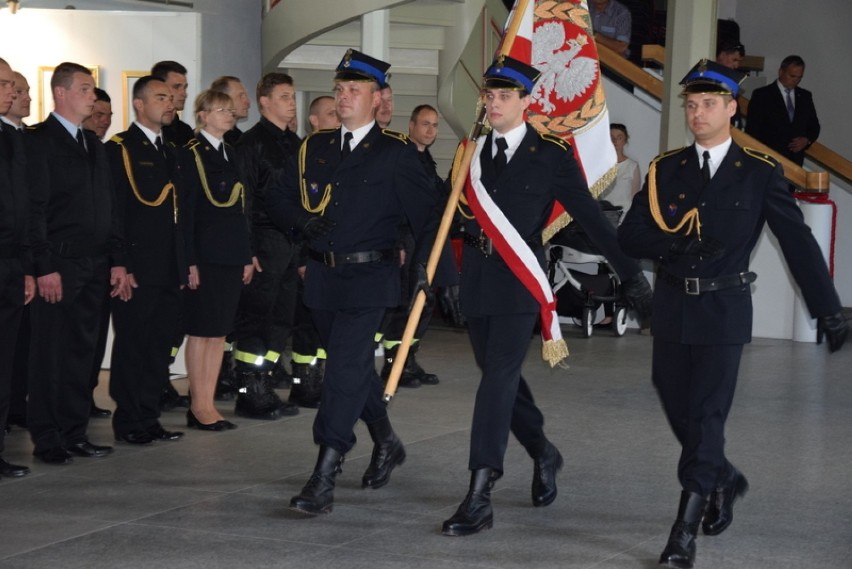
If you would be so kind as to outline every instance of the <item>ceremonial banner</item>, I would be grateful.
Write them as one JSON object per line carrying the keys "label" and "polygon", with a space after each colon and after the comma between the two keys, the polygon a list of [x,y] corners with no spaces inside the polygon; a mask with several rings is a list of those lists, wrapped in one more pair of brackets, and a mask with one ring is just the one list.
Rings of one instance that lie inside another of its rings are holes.
{"label": "ceremonial banner", "polygon": [[[570,143],[592,193],[596,198],[612,182],[617,172],[617,157],[610,138],[609,119],[601,77],[598,53],[594,40],[587,0],[538,0],[524,3],[517,1],[506,23],[511,22],[519,5],[525,5],[517,35],[506,53],[513,58],[526,62],[541,71],[541,76],[535,87],[528,113],[528,121],[542,132],[547,132],[564,139]],[[571,221],[569,217],[557,203],[542,238],[545,242]]]}

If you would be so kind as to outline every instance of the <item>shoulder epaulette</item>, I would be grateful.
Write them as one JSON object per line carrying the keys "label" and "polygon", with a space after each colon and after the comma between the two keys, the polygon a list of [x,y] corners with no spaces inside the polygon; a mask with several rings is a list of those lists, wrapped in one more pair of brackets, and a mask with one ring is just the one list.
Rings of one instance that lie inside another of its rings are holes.
{"label": "shoulder epaulette", "polygon": [[115,142],[113,143],[121,144],[123,141],[123,137],[117,134],[116,134],[111,137],[110,142]]}
{"label": "shoulder epaulette", "polygon": [[31,125],[27,125],[25,126],[25,130],[37,130],[42,123],[37,123],[39,124]]}
{"label": "shoulder epaulette", "polygon": [[664,152],[655,157],[651,162],[656,162],[660,161],[660,160],[681,152],[688,147],[679,148]]}
{"label": "shoulder epaulette", "polygon": [[396,139],[401,141],[407,144],[408,142],[408,137],[404,133],[386,128],[381,130],[382,134]]}
{"label": "shoulder epaulette", "polygon": [[186,148],[191,150],[200,145],[202,143],[197,139],[193,138],[193,139],[187,142],[184,146]]}
{"label": "shoulder epaulette", "polygon": [[569,150],[571,147],[570,143],[562,138],[549,133],[539,133],[541,138],[552,143],[556,144],[565,150]]}
{"label": "shoulder epaulette", "polygon": [[778,163],[772,156],[758,150],[748,147],[743,147],[743,151],[748,155],[752,157],[762,161],[768,164],[774,168]]}

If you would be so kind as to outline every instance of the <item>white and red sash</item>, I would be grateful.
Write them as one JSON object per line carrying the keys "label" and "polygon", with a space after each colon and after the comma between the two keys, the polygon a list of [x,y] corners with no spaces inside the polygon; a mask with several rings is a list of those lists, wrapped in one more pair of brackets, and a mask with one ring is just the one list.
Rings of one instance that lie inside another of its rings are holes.
{"label": "white and red sash", "polygon": [[546,275],[530,246],[525,241],[493,200],[481,181],[480,157],[486,137],[482,136],[478,141],[471,163],[469,175],[465,189],[466,200],[477,221],[501,257],[513,273],[533,296],[540,305],[541,331],[543,341],[542,356],[553,367],[569,355],[567,345],[562,337],[556,310],[556,299]]}

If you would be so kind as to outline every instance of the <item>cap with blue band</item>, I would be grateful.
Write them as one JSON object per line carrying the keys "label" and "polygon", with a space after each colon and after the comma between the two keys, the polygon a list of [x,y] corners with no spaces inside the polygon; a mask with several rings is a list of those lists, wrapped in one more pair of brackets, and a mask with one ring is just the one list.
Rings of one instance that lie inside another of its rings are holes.
{"label": "cap with blue band", "polygon": [[699,63],[694,66],[680,82],[683,87],[683,94],[694,93],[703,93],[726,94],[736,97],[739,93],[741,84],[745,78],[746,74],[706,59],[702,59]]}

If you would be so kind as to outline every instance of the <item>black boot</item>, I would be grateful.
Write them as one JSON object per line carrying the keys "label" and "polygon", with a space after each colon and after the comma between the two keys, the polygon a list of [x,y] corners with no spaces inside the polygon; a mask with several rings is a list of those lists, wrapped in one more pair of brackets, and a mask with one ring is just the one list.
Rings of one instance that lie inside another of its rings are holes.
{"label": "black boot", "polygon": [[333,493],[336,475],[342,472],[344,457],[341,453],[329,447],[322,446],[312,475],[299,494],[291,499],[290,504],[291,509],[310,515],[326,514],[331,512],[333,508]]}
{"label": "black boot", "polygon": [[412,345],[409,351],[403,374],[405,374],[406,370],[417,378],[421,384],[428,385],[435,385],[439,383],[439,379],[437,375],[425,371],[419,364],[416,359],[416,354],[419,348],[419,342]]}
{"label": "black boot", "polygon": [[238,379],[241,386],[236,400],[235,415],[255,419],[274,420],[286,415],[294,415],[299,413],[298,406],[291,403],[282,401],[274,391],[269,373],[259,369],[237,369]]}
{"label": "black boot", "polygon": [[699,526],[707,504],[707,498],[698,494],[682,491],[677,518],[673,526],[666,546],[660,557],[659,564],[680,569],[691,569],[694,564],[696,552],[695,540]]}
{"label": "black boot", "polygon": [[[382,380],[387,383],[399,347],[399,343],[392,348],[384,348],[384,364],[381,373]],[[408,366],[407,361],[399,378],[398,387],[418,388],[421,384],[420,380],[412,371]]]}
{"label": "black boot", "polygon": [[311,408],[315,408],[319,407],[322,393],[323,373],[323,367],[322,360],[318,360],[313,364],[298,364],[292,361],[291,366],[293,371],[292,378],[292,384],[288,400],[292,403],[302,407]]}
{"label": "black boot", "polygon": [[280,357],[274,364],[270,373],[272,384],[275,389],[285,389],[291,387],[293,378],[291,374],[287,372],[286,368],[284,366],[282,358]]}
{"label": "black boot", "polygon": [[464,536],[474,534],[486,529],[490,529],[493,524],[493,512],[490,499],[490,494],[494,484],[500,475],[496,470],[489,468],[482,468],[472,471],[469,492],[453,516],[444,522],[442,528],[442,534],[449,536]]}
{"label": "black boot", "polygon": [[374,444],[371,461],[362,478],[362,487],[380,488],[388,483],[392,471],[395,467],[404,463],[406,456],[405,450],[401,441],[394,432],[387,416],[367,426]]}
{"label": "black boot", "polygon": [[552,503],[555,499],[557,495],[557,490],[556,477],[558,472],[563,466],[563,459],[557,448],[553,444],[548,441],[542,454],[534,460],[534,474],[531,488],[532,504],[537,507],[546,506]]}
{"label": "black boot", "polygon": [[720,535],[733,521],[733,504],[735,500],[744,496],[748,490],[749,486],[747,479],[737,470],[733,467],[733,473],[724,484],[719,486],[710,496],[706,512],[702,524],[703,533],[710,536]]}
{"label": "black boot", "polygon": [[214,399],[218,401],[231,401],[236,397],[240,387],[235,368],[235,364],[233,355],[233,351],[223,351],[222,363],[217,381],[214,395]]}

